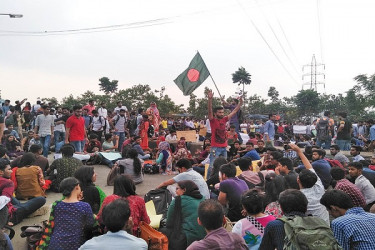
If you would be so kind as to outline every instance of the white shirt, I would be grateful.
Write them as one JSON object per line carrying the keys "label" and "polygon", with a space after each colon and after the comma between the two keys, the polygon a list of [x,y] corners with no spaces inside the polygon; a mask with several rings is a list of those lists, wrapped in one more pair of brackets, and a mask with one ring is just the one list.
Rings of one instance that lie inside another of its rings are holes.
{"label": "white shirt", "polygon": [[211,131],[210,122],[208,118],[206,121],[206,123],[207,133],[211,133]]}
{"label": "white shirt", "polygon": [[[54,131],[65,132],[65,124],[62,123],[62,124],[55,125],[54,127]],[[61,113],[60,115],[58,114],[54,116],[57,118],[59,118],[63,116]]]}
{"label": "white shirt", "polygon": [[165,139],[167,142],[172,141],[177,141],[177,136],[176,135],[172,136],[171,134],[168,134]]}
{"label": "white shirt", "polygon": [[355,181],[355,184],[360,190],[364,196],[366,201],[366,204],[369,204],[375,201],[375,189],[373,185],[371,183],[365,176],[361,175],[357,177]]}
{"label": "white shirt", "polygon": [[[313,187],[309,188],[304,188],[300,190],[306,197],[308,201],[307,210],[306,215],[312,214],[310,215],[316,216],[322,219],[327,222],[328,225],[330,225],[329,216],[329,214],[325,206],[324,206],[320,203],[320,199],[321,199],[325,192],[324,186],[323,185],[318,175],[316,175],[317,177],[317,181]],[[308,169],[315,174],[316,174],[315,170],[313,169]]]}
{"label": "white shirt", "polygon": [[98,112],[99,116],[101,116],[105,118],[107,118],[107,109],[105,108],[100,107],[99,109],[98,107]]}
{"label": "white shirt", "polygon": [[127,110],[126,106],[118,107],[117,105],[116,108],[115,107],[114,112],[118,115],[119,114],[121,109],[124,109],[126,113],[127,111],[128,113],[128,108]]}
{"label": "white shirt", "polygon": [[104,126],[105,126],[106,121],[105,121],[104,117],[98,116],[99,117],[93,116],[92,121],[92,125],[93,125],[92,127],[93,131],[102,131]]}

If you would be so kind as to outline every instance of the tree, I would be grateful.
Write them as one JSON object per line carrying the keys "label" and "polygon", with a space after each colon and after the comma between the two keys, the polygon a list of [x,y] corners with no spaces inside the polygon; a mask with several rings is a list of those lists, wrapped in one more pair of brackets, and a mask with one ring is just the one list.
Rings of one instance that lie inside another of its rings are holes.
{"label": "tree", "polygon": [[301,118],[305,116],[310,117],[319,113],[319,106],[320,100],[319,95],[316,91],[311,89],[306,89],[308,90],[300,90],[297,95],[293,98],[294,100],[295,106],[296,104],[298,114]]}
{"label": "tree", "polygon": [[44,102],[48,103],[52,103],[54,107],[58,106],[59,103],[56,97],[53,97],[49,98],[42,98],[41,101]]}
{"label": "tree", "polygon": [[251,75],[247,72],[245,68],[241,66],[236,72],[232,74],[232,79],[233,83],[238,83],[238,86],[243,85],[243,94],[245,91],[245,85],[250,85],[251,81]]}
{"label": "tree", "polygon": [[353,87],[353,90],[357,93],[361,93],[362,90],[363,92],[363,96],[367,101],[369,107],[375,107],[375,97],[374,99],[375,91],[375,74],[372,75],[368,77],[366,74],[362,74],[355,77],[354,78],[354,79],[358,84]]}
{"label": "tree", "polygon": [[116,92],[118,88],[118,80],[114,80],[110,81],[111,80],[107,77],[103,77],[99,79],[100,83],[99,84],[101,92],[102,90],[105,94],[109,95],[112,94]]}
{"label": "tree", "polygon": [[279,98],[279,93],[276,89],[275,87],[271,86],[268,91],[268,98],[269,96],[272,102],[277,102],[279,101],[278,96]]}

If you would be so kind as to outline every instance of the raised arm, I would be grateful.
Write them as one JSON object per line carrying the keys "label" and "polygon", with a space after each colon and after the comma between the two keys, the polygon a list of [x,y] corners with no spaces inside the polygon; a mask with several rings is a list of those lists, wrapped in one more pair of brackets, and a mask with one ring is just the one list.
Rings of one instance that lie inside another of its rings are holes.
{"label": "raised arm", "polygon": [[209,120],[212,120],[213,119],[213,115],[212,104],[213,94],[212,90],[209,90],[208,93],[208,116]]}
{"label": "raised arm", "polygon": [[297,153],[306,169],[311,169],[313,168],[311,164],[300,148],[295,144],[290,143],[289,145],[293,151],[294,150]]}
{"label": "raised arm", "polygon": [[237,113],[240,109],[243,103],[243,99],[241,96],[240,101],[239,103],[234,110],[228,115],[228,119],[229,119]]}

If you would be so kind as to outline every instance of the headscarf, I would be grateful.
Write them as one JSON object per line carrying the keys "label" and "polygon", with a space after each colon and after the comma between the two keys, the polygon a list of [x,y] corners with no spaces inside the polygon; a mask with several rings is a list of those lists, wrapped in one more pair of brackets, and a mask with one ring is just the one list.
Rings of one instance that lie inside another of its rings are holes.
{"label": "headscarf", "polygon": [[186,195],[196,199],[202,199],[203,196],[202,195],[198,187],[193,181],[189,180],[185,180],[177,183],[180,188],[185,189],[185,193],[182,195]]}
{"label": "headscarf", "polygon": [[170,145],[167,141],[163,141],[161,142],[160,142],[158,147],[159,151],[160,152],[164,150],[165,150],[169,151],[170,149]]}

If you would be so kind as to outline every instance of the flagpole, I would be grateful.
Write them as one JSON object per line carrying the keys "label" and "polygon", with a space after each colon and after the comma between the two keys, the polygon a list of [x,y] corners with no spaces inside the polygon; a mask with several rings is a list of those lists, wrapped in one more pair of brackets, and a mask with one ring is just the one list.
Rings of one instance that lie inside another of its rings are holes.
{"label": "flagpole", "polygon": [[217,90],[220,97],[221,100],[222,98],[222,97],[216,84],[212,76],[211,77],[211,73],[210,72],[210,76]]}

